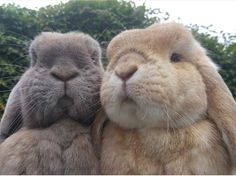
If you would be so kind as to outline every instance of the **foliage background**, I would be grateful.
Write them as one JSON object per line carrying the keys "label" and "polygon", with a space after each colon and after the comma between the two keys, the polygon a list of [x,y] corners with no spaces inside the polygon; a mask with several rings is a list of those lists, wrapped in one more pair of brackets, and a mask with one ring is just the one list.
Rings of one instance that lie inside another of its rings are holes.
{"label": "foliage background", "polygon": [[[127,29],[136,28],[143,28],[155,22],[159,22],[168,19],[169,14],[163,12],[158,9],[147,9],[145,5],[137,6],[132,2],[113,0],[94,1],[72,0],[64,4],[62,3],[58,5],[45,7],[38,10],[32,10],[20,7],[13,4],[0,6],[0,117],[3,112],[7,98],[11,90],[21,75],[29,65],[28,50],[29,45],[32,39],[42,31],[56,31],[61,32],[78,31],[82,31],[89,34],[99,41],[102,46],[105,54],[105,49],[109,41],[120,32]],[[226,34],[222,32],[221,34],[224,39],[224,43],[219,42],[219,35],[209,27],[204,27],[196,25],[188,25],[188,26],[196,37],[208,51],[209,56],[221,67],[220,73],[231,90],[235,98],[236,96],[236,51],[235,34]],[[106,59],[104,55],[103,59],[103,63],[106,64]],[[200,32],[202,28],[204,28],[204,32]]]}

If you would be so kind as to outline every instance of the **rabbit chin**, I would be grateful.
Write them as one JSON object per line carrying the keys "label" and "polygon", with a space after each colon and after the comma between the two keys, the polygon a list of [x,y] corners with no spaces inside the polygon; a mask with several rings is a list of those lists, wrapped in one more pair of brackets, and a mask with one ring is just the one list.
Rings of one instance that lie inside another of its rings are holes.
{"label": "rabbit chin", "polygon": [[[59,99],[56,104],[55,104],[51,106],[53,107],[49,108],[49,111],[47,115],[49,120],[51,117],[55,117],[60,119],[65,118],[70,118],[81,123],[83,125],[89,125],[92,121],[94,117],[94,113],[90,110],[90,111],[87,109],[84,109],[77,106],[82,106],[81,103],[82,102],[75,101],[77,100],[68,96],[65,95]],[[96,108],[95,106],[94,108]]]}
{"label": "rabbit chin", "polygon": [[165,109],[163,107],[159,106],[147,105],[139,104],[135,99],[129,98],[121,98],[118,93],[118,95],[113,99],[116,99],[116,101],[110,104],[104,105],[105,110],[110,120],[116,123],[120,126],[124,128],[130,129],[139,128],[139,129],[143,128],[162,127],[166,127],[166,120],[164,120],[165,113]]}
{"label": "rabbit chin", "polygon": [[116,123],[120,126],[124,128],[131,129],[138,128],[142,128],[161,127],[166,126],[166,124],[163,120],[162,118],[164,115],[162,108],[146,107],[143,108],[138,106],[136,103],[132,102],[124,102],[118,106],[110,106],[107,108],[105,107],[106,112],[110,120]]}
{"label": "rabbit chin", "polygon": [[74,105],[74,100],[71,98],[67,96],[64,96],[60,98],[57,102],[57,103],[53,109],[52,107],[51,114],[54,115],[55,115],[59,117],[61,116],[62,117],[69,117],[73,118],[76,114],[76,109]]}

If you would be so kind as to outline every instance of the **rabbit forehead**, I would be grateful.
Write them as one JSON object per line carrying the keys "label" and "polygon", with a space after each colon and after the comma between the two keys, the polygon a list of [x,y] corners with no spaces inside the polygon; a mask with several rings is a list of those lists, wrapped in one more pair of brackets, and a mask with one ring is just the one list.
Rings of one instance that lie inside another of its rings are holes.
{"label": "rabbit forehead", "polygon": [[40,44],[48,45],[46,46],[54,45],[58,43],[63,43],[64,45],[74,43],[78,43],[87,44],[85,45],[91,44],[98,45],[97,41],[96,41],[91,37],[88,35],[81,33],[69,32],[71,33],[66,33],[48,32],[44,32],[42,33],[36,37],[33,43],[36,44],[37,42],[40,46]]}
{"label": "rabbit forehead", "polygon": [[109,45],[107,51],[107,55],[108,59],[114,58],[116,55],[125,50],[129,50],[130,48],[134,49],[134,48],[145,53],[154,53],[160,55],[166,55],[175,52],[187,55],[194,55],[192,48],[195,47],[195,42],[193,38],[191,33],[186,29],[185,29],[183,25],[171,22],[173,23],[155,24],[145,29],[136,29],[125,31],[121,33],[112,40]]}
{"label": "rabbit forehead", "polygon": [[90,55],[95,53],[96,55],[100,56],[101,52],[99,44],[93,38],[88,35],[81,33],[65,33],[65,34],[53,32],[43,32],[41,35],[37,36],[33,42],[32,43],[30,49],[34,48],[38,56],[42,55],[46,53],[50,53],[53,51],[59,54],[59,53],[63,53],[62,55],[66,54],[67,53],[71,54],[75,53],[76,54],[79,52],[84,55]]}

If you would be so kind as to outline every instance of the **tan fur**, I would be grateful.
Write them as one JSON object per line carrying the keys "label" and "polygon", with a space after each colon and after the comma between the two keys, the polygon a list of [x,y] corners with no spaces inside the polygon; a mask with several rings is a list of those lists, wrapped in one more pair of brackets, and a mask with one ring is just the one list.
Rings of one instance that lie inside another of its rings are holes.
{"label": "tan fur", "polygon": [[101,154],[102,158],[102,172],[106,174],[217,174],[227,174],[229,171],[229,162],[228,153],[222,145],[222,141],[219,133],[213,124],[208,122],[207,120],[202,120],[202,121],[194,125],[189,128],[185,128],[173,131],[171,130],[168,131],[155,128],[156,129],[125,130],[111,122],[105,130],[103,136],[103,149]]}
{"label": "tan fur", "polygon": [[103,109],[101,107],[101,110],[97,113],[96,117],[91,126],[91,134],[92,142],[94,146],[95,153],[98,159],[99,158],[100,160],[101,152],[100,154],[101,148],[101,139],[103,131],[107,121],[108,121],[108,120]]}
{"label": "tan fur", "polygon": [[[136,29],[123,32],[114,38],[109,45],[107,51],[109,62],[103,81],[101,92],[101,100],[106,113],[111,121],[106,125],[102,136],[101,163],[102,173],[107,174],[229,174],[235,165],[236,147],[236,104],[230,92],[220,76],[214,63],[206,56],[205,51],[186,29],[182,25],[174,23],[164,23],[166,24],[153,25],[145,29]],[[125,82],[118,76],[131,74],[134,67],[138,69]],[[174,62],[171,58],[173,53],[180,54],[180,61]]]}

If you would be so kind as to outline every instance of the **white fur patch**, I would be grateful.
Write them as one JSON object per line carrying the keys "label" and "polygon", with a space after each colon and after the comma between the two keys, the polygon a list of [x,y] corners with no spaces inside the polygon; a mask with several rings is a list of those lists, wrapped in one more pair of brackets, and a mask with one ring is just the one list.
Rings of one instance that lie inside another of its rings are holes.
{"label": "white fur patch", "polygon": [[162,107],[157,107],[153,105],[148,104],[144,104],[138,101],[137,97],[135,97],[135,94],[130,87],[142,78],[143,74],[143,68],[140,68],[127,82],[127,92],[128,96],[132,98],[132,100],[124,100],[122,96],[122,87],[123,81],[113,73],[110,78],[108,82],[110,87],[114,87],[111,97],[112,97],[111,102],[104,105],[106,113],[111,120],[123,127],[128,128],[154,127],[159,126],[160,123],[163,123],[163,119],[165,114]]}

